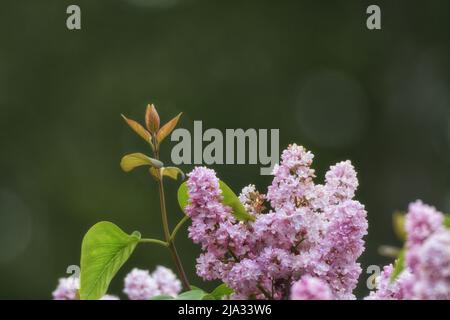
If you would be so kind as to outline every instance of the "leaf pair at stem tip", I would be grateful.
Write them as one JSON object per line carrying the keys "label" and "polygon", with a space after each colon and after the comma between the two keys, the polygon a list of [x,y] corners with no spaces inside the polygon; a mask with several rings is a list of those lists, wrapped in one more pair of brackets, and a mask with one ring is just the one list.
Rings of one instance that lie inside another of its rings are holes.
{"label": "leaf pair at stem tip", "polygon": [[160,144],[175,128],[182,114],[180,113],[165,124],[160,128],[160,118],[156,109],[153,104],[149,104],[146,109],[145,120],[146,128],[137,122],[122,115],[125,121],[131,128],[136,133],[148,143],[149,143],[153,151],[158,152]]}

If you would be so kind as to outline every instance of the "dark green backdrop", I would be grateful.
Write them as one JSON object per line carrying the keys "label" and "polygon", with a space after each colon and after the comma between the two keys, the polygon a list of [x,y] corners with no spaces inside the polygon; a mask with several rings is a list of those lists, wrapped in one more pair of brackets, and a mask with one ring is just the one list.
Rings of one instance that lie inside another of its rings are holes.
{"label": "dark green backdrop", "polygon": [[[68,265],[78,264],[82,235],[98,220],[111,220],[130,232],[137,229],[147,236],[162,237],[156,186],[143,169],[126,175],[119,168],[120,157],[125,153],[145,150],[145,144],[127,128],[120,117],[120,112],[141,121],[148,101],[156,104],[164,121],[183,110],[182,127],[191,128],[193,120],[203,120],[204,128],[279,128],[281,147],[293,142],[304,145],[316,154],[315,166],[320,181],[330,164],[350,158],[357,168],[360,180],[358,199],[367,206],[370,225],[366,251],[361,260],[364,266],[389,262],[376,253],[380,244],[399,245],[391,229],[391,213],[397,209],[405,209],[409,201],[420,198],[450,212],[450,124],[449,59],[450,1],[376,1],[382,8],[382,31],[368,31],[365,26],[367,1],[299,1],[125,0],[92,1],[2,0],[0,6],[0,298],[48,298]],[[168,253],[158,247],[141,246],[112,283],[111,293],[120,294],[124,274],[134,266],[153,269],[157,263],[173,267]],[[264,191],[271,177],[259,176],[259,166],[215,166],[221,177],[236,190],[253,181]],[[193,283],[201,284],[193,271],[198,248],[191,243],[184,232],[178,238],[179,251]],[[66,6],[77,3],[82,9],[82,31],[68,31],[65,25]],[[175,200],[177,183],[170,182],[167,191],[171,221],[182,217]],[[168,161],[172,144],[164,142],[163,156]],[[367,294],[364,284],[367,274],[362,274],[359,295]],[[189,172],[193,166],[183,166]]]}

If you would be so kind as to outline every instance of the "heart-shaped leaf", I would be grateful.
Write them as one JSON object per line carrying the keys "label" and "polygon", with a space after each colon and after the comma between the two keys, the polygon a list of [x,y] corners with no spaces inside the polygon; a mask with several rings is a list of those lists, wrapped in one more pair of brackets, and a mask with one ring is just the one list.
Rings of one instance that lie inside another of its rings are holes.
{"label": "heart-shaped leaf", "polygon": [[141,237],[139,232],[134,232],[130,235],[127,234],[114,224],[110,222],[103,221],[98,223],[91,227],[84,237],[82,242],[81,255],[80,290],[80,299],[85,300],[98,300],[105,294],[111,281],[117,272],[130,256],[134,250]]}
{"label": "heart-shaped leaf", "polygon": [[123,115],[122,116],[125,121],[131,128],[136,133],[148,143],[151,145],[152,149],[154,148],[152,141],[150,132],[149,132],[141,125],[137,122],[131,119],[129,119]]}
{"label": "heart-shaped leaf", "polygon": [[178,122],[180,117],[181,117],[182,113],[179,113],[179,114],[168,122],[163,126],[160,129],[157,133],[157,145],[159,148],[160,143],[173,131],[176,126]]}
{"label": "heart-shaped leaf", "polygon": [[[226,183],[220,180],[219,182],[219,186],[222,192],[222,204],[232,207],[232,213],[238,221],[254,221],[255,217],[251,215],[247,212],[237,196]],[[184,208],[189,204],[189,198],[187,185],[186,181],[180,185],[178,191],[177,196],[179,204],[181,209],[185,212]]]}
{"label": "heart-shaped leaf", "polygon": [[164,165],[161,161],[151,158],[141,153],[132,153],[134,154],[129,154],[124,156],[121,161],[120,165],[123,171],[128,172],[139,166],[148,165],[156,168],[160,168]]}

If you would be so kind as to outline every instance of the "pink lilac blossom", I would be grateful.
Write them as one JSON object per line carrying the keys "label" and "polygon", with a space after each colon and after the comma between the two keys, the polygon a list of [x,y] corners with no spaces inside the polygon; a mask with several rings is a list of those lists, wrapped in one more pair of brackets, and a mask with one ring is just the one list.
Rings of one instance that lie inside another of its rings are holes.
{"label": "pink lilac blossom", "polygon": [[241,247],[242,243],[234,245],[232,241],[241,239],[233,238],[229,230],[233,229],[236,221],[231,214],[231,208],[221,203],[222,198],[218,180],[213,170],[202,167],[197,167],[188,175],[189,177],[187,184],[190,198],[190,203],[185,209],[187,214],[192,220],[192,224],[189,228],[189,237],[196,243],[200,244],[203,250],[213,253],[217,257],[221,257],[228,253],[230,246]]}
{"label": "pink lilac blossom", "polygon": [[331,202],[336,203],[350,199],[352,199],[358,186],[358,182],[355,170],[350,161],[347,160],[330,167],[330,170],[326,173],[325,178],[326,184],[325,186],[329,194]]}
{"label": "pink lilac blossom", "polygon": [[397,278],[393,281],[389,278],[393,267],[385,267],[386,274],[381,277],[376,291],[371,293],[367,299],[376,299],[380,300],[387,299],[409,300],[414,299],[426,300],[443,299],[450,299],[450,230],[444,228],[443,223],[444,216],[433,207],[423,204],[420,200],[410,204],[406,219],[405,225],[407,233],[406,250],[405,268]]}
{"label": "pink lilac blossom", "polygon": [[230,271],[225,274],[224,280],[228,285],[234,289],[236,293],[249,297],[259,290],[258,285],[261,281],[263,274],[261,267],[255,260],[245,258],[241,261],[233,266]]}
{"label": "pink lilac blossom", "polygon": [[123,292],[127,295],[130,300],[146,300],[154,296],[162,294],[159,289],[158,284],[155,280],[150,274],[148,270],[143,270],[135,268],[124,278],[124,288]]}
{"label": "pink lilac blossom", "polygon": [[419,200],[410,204],[408,212],[406,216],[405,227],[407,234],[407,240],[406,245],[407,249],[406,258],[407,264],[414,273],[416,266],[418,258],[418,251],[416,248],[420,247],[429,236],[435,232],[443,228],[443,214],[437,211],[434,207],[424,204]]}
{"label": "pink lilac blossom", "polygon": [[446,230],[441,230],[431,235],[418,250],[418,259],[415,272],[415,281],[412,290],[412,299],[431,300],[450,300],[450,231]]}
{"label": "pink lilac blossom", "polygon": [[[344,299],[353,298],[352,293],[361,270],[356,261],[364,249],[364,242],[362,238],[367,232],[366,210],[359,202],[352,200],[358,184],[353,166],[348,160],[331,167],[327,174],[324,185],[314,185],[314,171],[311,166],[314,155],[301,146],[293,144],[283,151],[281,163],[275,166],[273,183],[268,187],[267,196],[259,193],[253,185],[245,187],[239,197],[245,208],[255,217],[255,221],[239,222],[234,218],[230,207],[222,204],[222,197],[219,182],[214,171],[204,167],[196,167],[188,176],[188,185],[189,202],[185,212],[193,219],[188,235],[194,242],[201,245],[203,252],[197,260],[197,274],[206,280],[220,279],[236,291],[234,297],[288,299],[291,285],[305,275],[317,277],[326,282],[334,297]],[[270,203],[273,209],[264,210],[264,199]]]}
{"label": "pink lilac blossom", "polygon": [[70,276],[72,277],[64,278],[60,278],[58,284],[57,288],[53,291],[52,295],[54,300],[78,300],[78,292],[80,284],[79,279],[80,278],[76,277]]}
{"label": "pink lilac blossom", "polygon": [[303,276],[297,281],[292,285],[291,290],[290,296],[291,300],[333,300],[333,295],[331,290],[327,283],[318,278],[306,275]]}
{"label": "pink lilac blossom", "polygon": [[408,246],[410,247],[421,244],[433,233],[439,229],[443,228],[443,214],[439,212],[433,207],[425,204],[422,201],[418,200],[415,202],[410,204],[408,212],[406,218],[405,226],[408,237]]}
{"label": "pink lilac blossom", "polygon": [[396,281],[391,281],[391,278],[393,270],[393,265],[389,264],[383,268],[383,270],[380,275],[376,279],[376,284],[377,290],[371,292],[369,296],[364,299],[369,300],[403,300],[409,294],[410,290],[410,286],[412,278],[412,274],[407,270],[406,270],[401,273]]}
{"label": "pink lilac blossom", "polygon": [[363,205],[356,201],[352,200],[348,200],[338,205],[326,208],[326,214],[330,220],[328,227],[322,241],[319,245],[317,260],[313,258],[311,268],[313,274],[326,280],[338,298],[346,299],[353,298],[352,293],[357,284],[358,278],[361,272],[361,267],[356,261],[364,250],[364,245],[363,236],[367,234],[367,227],[366,212]]}
{"label": "pink lilac blossom", "polygon": [[274,176],[272,183],[268,188],[267,197],[271,205],[275,210],[282,208],[295,211],[294,209],[307,201],[307,196],[313,192],[314,186],[313,178],[315,177],[314,170],[310,168],[314,155],[303,147],[294,144],[282,152],[280,165],[275,165],[273,172]]}
{"label": "pink lilac blossom", "polygon": [[167,268],[163,266],[157,266],[156,270],[152,274],[153,279],[156,281],[158,288],[162,295],[177,296],[180,292],[182,288],[181,283],[171,269]]}
{"label": "pink lilac blossom", "polygon": [[[54,300],[79,300],[78,291],[80,287],[80,282],[79,277],[72,276],[65,278],[60,278],[57,288],[53,291],[52,295]],[[119,298],[115,296],[111,295],[105,295],[99,300],[119,300]]]}
{"label": "pink lilac blossom", "polygon": [[124,283],[125,283],[123,292],[127,295],[130,300],[147,300],[158,295],[164,295],[177,296],[181,290],[181,283],[173,272],[173,271],[163,266],[158,266],[151,275],[148,270],[143,270],[135,268],[125,277]]}

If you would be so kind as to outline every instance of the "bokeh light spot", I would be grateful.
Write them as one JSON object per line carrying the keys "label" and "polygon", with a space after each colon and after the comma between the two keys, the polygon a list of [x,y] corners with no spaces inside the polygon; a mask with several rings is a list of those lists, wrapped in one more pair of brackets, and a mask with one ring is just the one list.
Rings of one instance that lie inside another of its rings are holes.
{"label": "bokeh light spot", "polygon": [[367,127],[368,110],[367,99],[360,85],[353,79],[339,72],[327,71],[315,74],[306,80],[301,87],[296,105],[295,111],[301,130],[306,137],[318,145],[324,147],[345,147],[350,146],[360,141]]}

